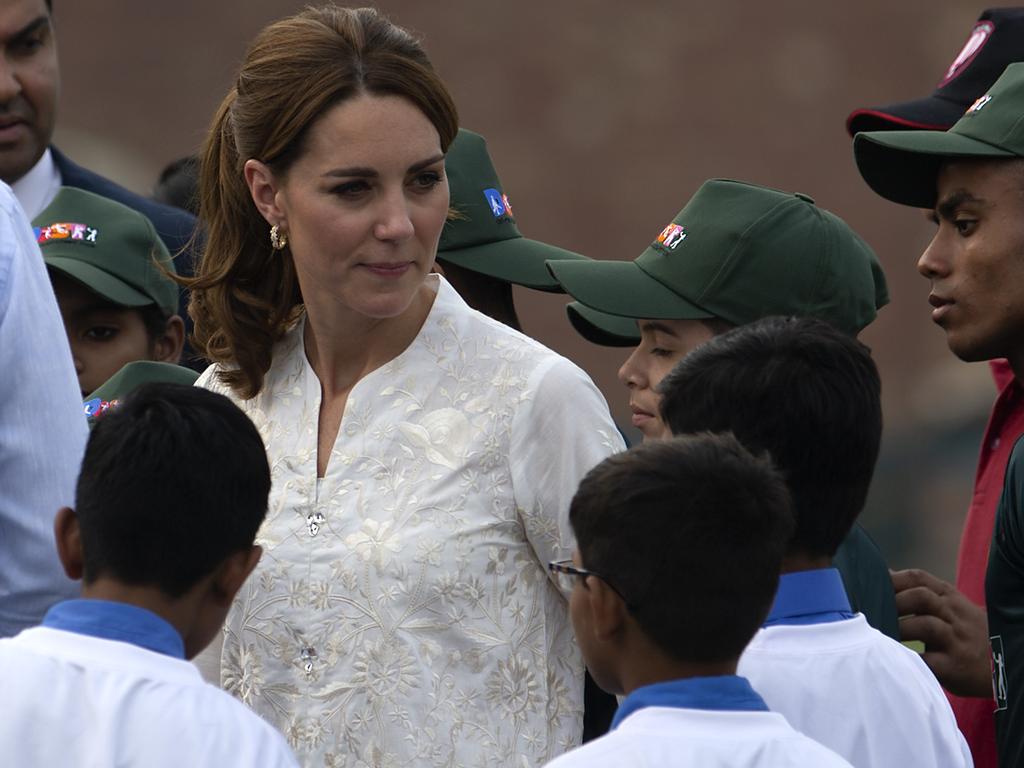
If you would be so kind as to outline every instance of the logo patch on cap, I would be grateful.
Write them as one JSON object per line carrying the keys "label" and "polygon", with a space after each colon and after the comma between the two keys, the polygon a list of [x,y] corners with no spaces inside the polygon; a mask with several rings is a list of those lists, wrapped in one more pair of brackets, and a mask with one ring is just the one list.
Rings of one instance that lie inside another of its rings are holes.
{"label": "logo patch on cap", "polygon": [[511,216],[511,209],[508,203],[507,197],[502,194],[499,190],[493,188],[489,188],[482,191],[495,219],[499,219],[504,216]]}
{"label": "logo patch on cap", "polygon": [[995,25],[990,21],[981,21],[976,24],[963,48],[949,67],[943,79],[939,82],[938,87],[944,86],[960,74],[974,59],[990,38],[995,29]]}
{"label": "logo patch on cap", "polygon": [[685,228],[677,224],[671,223],[664,228],[657,238],[657,242],[670,250],[674,250],[687,236]]}
{"label": "logo patch on cap", "polygon": [[34,231],[37,241],[40,246],[53,242],[71,241],[83,244],[95,245],[98,237],[98,230],[82,223],[62,222],[56,222],[46,227],[35,227]]}
{"label": "logo patch on cap", "polygon": [[88,418],[98,418],[108,410],[119,405],[119,400],[115,399],[110,401],[106,401],[99,398],[93,398],[83,404],[85,416]]}
{"label": "logo patch on cap", "polygon": [[966,111],[965,115],[980,112],[992,99],[992,95],[986,94],[977,99]]}

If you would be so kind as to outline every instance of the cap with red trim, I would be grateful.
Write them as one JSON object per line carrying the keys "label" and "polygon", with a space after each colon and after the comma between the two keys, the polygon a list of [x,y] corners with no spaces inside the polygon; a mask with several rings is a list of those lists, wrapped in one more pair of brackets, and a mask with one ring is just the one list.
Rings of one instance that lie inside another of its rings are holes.
{"label": "cap with red trim", "polygon": [[933,93],[924,98],[881,106],[856,109],[847,118],[846,127],[851,136],[864,131],[893,130],[946,130],[956,123],[970,105],[987,91],[1010,63],[1024,61],[1024,8],[1000,8],[985,10],[978,19],[962,49],[946,70]]}

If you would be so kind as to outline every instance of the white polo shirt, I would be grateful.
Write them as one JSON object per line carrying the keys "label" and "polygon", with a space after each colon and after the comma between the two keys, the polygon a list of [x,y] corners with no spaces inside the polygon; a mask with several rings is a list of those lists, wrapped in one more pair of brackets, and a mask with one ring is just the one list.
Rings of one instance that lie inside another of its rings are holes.
{"label": "white polo shirt", "polygon": [[[859,768],[969,768],[973,763],[968,746],[958,729],[950,705],[932,673],[916,653],[872,628],[861,614],[836,620],[814,621],[814,614],[799,615],[799,605],[810,606],[817,602],[818,616],[825,616],[830,606],[823,605],[820,599],[829,582],[839,576],[831,569],[783,575],[770,621],[776,622],[759,630],[740,659],[738,673],[747,678],[773,711],[781,713],[795,728],[832,749]],[[781,603],[788,603],[788,619],[778,610]]]}

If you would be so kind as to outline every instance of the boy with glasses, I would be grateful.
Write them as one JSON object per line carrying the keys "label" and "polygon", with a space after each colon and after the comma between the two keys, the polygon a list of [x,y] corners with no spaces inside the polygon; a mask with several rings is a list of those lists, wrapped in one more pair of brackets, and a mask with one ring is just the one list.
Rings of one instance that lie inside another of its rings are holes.
{"label": "boy with glasses", "polygon": [[572,563],[551,563],[551,569],[570,583],[570,613],[579,646],[595,680],[606,691],[624,696],[609,733],[549,763],[550,768],[703,765],[758,766],[848,766],[847,762],[793,729],[780,714],[772,713],[746,680],[735,675],[738,657],[768,611],[777,582],[780,563],[794,525],[784,480],[765,457],[755,458],[730,436],[706,434],[644,444],[606,459],[585,477],[570,506],[570,522],[578,543]]}

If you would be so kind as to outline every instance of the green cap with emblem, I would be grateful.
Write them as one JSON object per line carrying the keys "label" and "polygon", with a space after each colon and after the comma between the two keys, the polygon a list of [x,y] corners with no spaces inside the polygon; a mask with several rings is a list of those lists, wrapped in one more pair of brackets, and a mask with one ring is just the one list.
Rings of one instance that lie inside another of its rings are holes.
{"label": "green cap with emblem", "polygon": [[938,172],[944,162],[957,159],[991,159],[1024,157],[1024,62],[1011,63],[986,93],[977,99],[948,131],[882,131],[857,133],[854,143],[855,159],[861,175],[871,188],[881,196],[898,203],[921,208],[933,208],[936,204]]}
{"label": "green cap with emblem", "polygon": [[171,273],[175,272],[173,262],[167,249],[146,216],[120,203],[78,188],[62,187],[50,204],[32,222],[47,267],[65,274],[114,304],[126,307],[139,307],[155,304],[169,317],[177,312],[179,290],[173,280],[160,270],[158,263]]}
{"label": "green cap with emblem", "polygon": [[130,393],[141,385],[153,382],[181,384],[192,386],[200,374],[192,370],[175,364],[141,360],[128,363],[85,399],[84,404],[85,413],[91,427],[107,410],[114,407]]}
{"label": "green cap with emblem", "polygon": [[446,154],[446,173],[449,182],[451,205],[456,215],[446,223],[440,239],[437,257],[441,261],[508,282],[539,290],[559,292],[561,288],[545,267],[545,261],[551,259],[587,260],[583,255],[523,237],[516,224],[510,203],[494,168],[483,136],[461,128]]}
{"label": "green cap with emblem", "polygon": [[[599,313],[630,318],[696,320],[718,318],[738,326],[772,315],[810,316],[821,319],[846,332],[856,334],[876,317],[877,309],[889,302],[883,271],[872,249],[838,217],[816,205],[810,197],[731,180],[716,179],[705,182],[682,210],[635,261],[548,262],[548,267],[564,289],[583,305]],[[621,328],[604,325],[600,316],[570,312],[570,317],[583,336],[602,344],[609,334],[622,336]]]}

